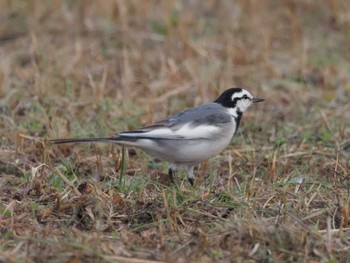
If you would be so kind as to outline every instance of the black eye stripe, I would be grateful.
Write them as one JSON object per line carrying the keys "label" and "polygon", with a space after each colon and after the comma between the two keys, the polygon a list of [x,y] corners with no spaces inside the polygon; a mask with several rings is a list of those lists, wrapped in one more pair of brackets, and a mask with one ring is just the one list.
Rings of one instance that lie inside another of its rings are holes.
{"label": "black eye stripe", "polygon": [[249,98],[246,94],[244,95],[240,98],[238,99],[249,99]]}

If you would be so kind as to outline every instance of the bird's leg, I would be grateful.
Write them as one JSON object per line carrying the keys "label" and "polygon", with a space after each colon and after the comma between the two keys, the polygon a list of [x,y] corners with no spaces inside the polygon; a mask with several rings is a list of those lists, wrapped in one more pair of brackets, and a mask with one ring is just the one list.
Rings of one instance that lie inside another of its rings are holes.
{"label": "bird's leg", "polygon": [[171,183],[174,184],[175,184],[174,173],[174,169],[176,168],[172,165],[171,164],[168,170],[168,175]]}
{"label": "bird's leg", "polygon": [[194,166],[185,166],[184,168],[186,172],[187,176],[187,178],[192,187],[194,186],[194,176],[193,174]]}

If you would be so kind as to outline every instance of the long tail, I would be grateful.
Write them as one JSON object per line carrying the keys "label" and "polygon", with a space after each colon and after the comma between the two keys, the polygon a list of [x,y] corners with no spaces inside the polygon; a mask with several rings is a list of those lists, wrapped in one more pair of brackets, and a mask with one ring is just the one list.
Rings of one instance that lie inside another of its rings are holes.
{"label": "long tail", "polygon": [[106,143],[111,142],[123,144],[123,141],[126,142],[125,138],[123,139],[116,137],[98,137],[96,138],[72,138],[58,139],[54,139],[50,140],[51,143],[56,144],[76,143],[93,142],[102,142]]}

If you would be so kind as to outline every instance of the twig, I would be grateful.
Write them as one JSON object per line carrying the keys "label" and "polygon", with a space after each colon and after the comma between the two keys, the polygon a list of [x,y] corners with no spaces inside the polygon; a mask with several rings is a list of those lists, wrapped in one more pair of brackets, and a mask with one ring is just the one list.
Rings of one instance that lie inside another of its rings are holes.
{"label": "twig", "polygon": [[71,187],[77,196],[81,196],[81,193],[80,192],[74,185],[64,174],[59,171],[59,169],[56,169],[56,170],[59,175],[63,180],[63,181]]}

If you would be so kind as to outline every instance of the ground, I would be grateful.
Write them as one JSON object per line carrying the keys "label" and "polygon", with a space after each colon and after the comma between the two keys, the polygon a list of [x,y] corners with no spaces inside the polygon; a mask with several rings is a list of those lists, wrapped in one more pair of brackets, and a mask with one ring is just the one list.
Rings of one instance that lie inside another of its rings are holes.
{"label": "ground", "polygon": [[[1,1],[0,18],[0,123],[1,132],[0,171],[0,262],[336,262],[350,262],[350,172],[350,9],[346,0],[328,1],[213,0],[203,1],[122,1],[61,0],[49,1]],[[222,154],[197,166],[195,186],[191,187],[181,171],[176,175],[177,185],[171,185],[166,174],[169,165],[153,159],[140,150],[105,144],[80,144],[53,146],[47,141],[52,138],[107,136],[116,132],[138,128],[190,107],[214,100],[222,91],[233,86],[244,86],[255,96],[263,97],[267,101],[252,107],[244,114],[240,129],[229,147]]]}

